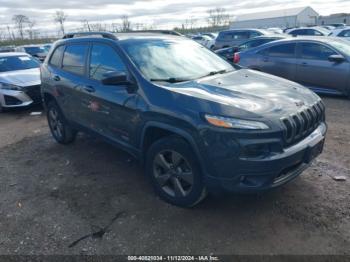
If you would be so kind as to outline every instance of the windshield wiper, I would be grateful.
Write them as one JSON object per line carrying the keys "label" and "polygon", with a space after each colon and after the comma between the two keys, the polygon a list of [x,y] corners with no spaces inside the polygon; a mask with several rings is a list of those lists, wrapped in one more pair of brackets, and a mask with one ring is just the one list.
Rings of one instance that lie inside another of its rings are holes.
{"label": "windshield wiper", "polygon": [[213,71],[199,78],[202,78],[215,75],[219,74],[223,74],[231,72],[233,70],[229,70],[223,69],[225,70]]}
{"label": "windshield wiper", "polygon": [[150,81],[155,82],[162,82],[177,83],[182,82],[189,81],[192,79],[180,78],[175,78],[171,77],[173,78],[159,79],[150,79]]}

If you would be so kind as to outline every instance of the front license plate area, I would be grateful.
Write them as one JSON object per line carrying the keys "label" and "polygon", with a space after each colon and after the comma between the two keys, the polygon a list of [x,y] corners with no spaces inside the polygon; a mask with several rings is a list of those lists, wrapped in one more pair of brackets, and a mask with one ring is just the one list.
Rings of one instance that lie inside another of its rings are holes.
{"label": "front license plate area", "polygon": [[322,140],[314,146],[312,147],[310,147],[306,150],[304,162],[307,163],[309,163],[322,153],[324,145],[324,141],[325,141],[324,139]]}

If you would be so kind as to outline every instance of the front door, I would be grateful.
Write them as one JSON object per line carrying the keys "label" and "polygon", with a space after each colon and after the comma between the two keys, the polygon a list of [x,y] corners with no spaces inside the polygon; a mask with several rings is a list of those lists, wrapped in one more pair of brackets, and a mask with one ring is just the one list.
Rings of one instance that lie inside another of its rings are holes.
{"label": "front door", "polygon": [[347,61],[341,62],[333,62],[328,59],[332,55],[339,55],[336,51],[327,46],[323,44],[316,43],[310,42],[304,42],[299,44],[298,45],[299,52],[298,59],[297,74],[296,81],[301,83],[307,86],[318,88],[322,88],[341,91],[345,89],[347,83],[349,71],[349,64]]}
{"label": "front door", "polygon": [[86,126],[104,136],[126,146],[134,143],[136,128],[140,120],[139,113],[136,107],[137,99],[137,95],[128,84],[112,85],[106,85],[101,82],[109,74],[122,72],[131,75],[115,48],[107,44],[101,43],[95,43],[91,45],[90,58],[88,64],[88,79],[86,83],[86,89],[81,98],[82,111],[80,117]]}

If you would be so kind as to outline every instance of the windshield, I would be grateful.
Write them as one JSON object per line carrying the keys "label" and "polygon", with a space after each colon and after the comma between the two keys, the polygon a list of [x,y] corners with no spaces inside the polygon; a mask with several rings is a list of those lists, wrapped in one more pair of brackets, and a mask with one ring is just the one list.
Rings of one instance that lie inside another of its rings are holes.
{"label": "windshield", "polygon": [[182,39],[180,40],[165,40],[161,39],[149,40],[150,39],[137,42],[136,44],[134,39],[132,45],[128,41],[120,43],[134,63],[146,78],[153,81],[171,79],[180,79],[183,81],[196,79],[208,75],[212,75],[216,73],[222,73],[234,70],[232,66],[214,53],[202,46],[192,41]]}
{"label": "windshield", "polygon": [[340,41],[331,41],[330,44],[334,47],[340,51],[345,54],[345,55],[350,57],[350,44],[346,42]]}
{"label": "windshield", "polygon": [[35,60],[32,58],[28,56],[11,56],[7,57],[0,57],[0,72],[5,72],[9,71],[22,70],[35,68],[39,68],[40,64]]}
{"label": "windshield", "polygon": [[46,53],[47,53],[47,50],[43,47],[24,47],[25,51],[30,54]]}

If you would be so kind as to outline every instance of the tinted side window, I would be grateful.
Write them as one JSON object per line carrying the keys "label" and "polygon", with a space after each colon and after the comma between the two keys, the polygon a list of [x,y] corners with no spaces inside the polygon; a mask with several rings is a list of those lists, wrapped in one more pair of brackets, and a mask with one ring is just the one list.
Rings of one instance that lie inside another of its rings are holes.
{"label": "tinted side window", "polygon": [[202,40],[204,38],[200,36],[197,37],[194,37],[193,40]]}
{"label": "tinted side window", "polygon": [[221,39],[226,40],[232,40],[233,35],[231,34],[233,33],[227,32],[226,32],[221,35]]}
{"label": "tinted side window", "polygon": [[250,34],[250,38],[253,38],[259,36],[263,35],[259,32],[255,31],[251,31]]}
{"label": "tinted side window", "polygon": [[282,45],[277,45],[269,48],[268,50],[269,56],[278,57],[294,57],[295,55],[295,44],[280,44]]}
{"label": "tinted side window", "polygon": [[311,29],[308,30],[308,35],[322,36],[322,35],[319,31]]}
{"label": "tinted side window", "polygon": [[307,30],[303,29],[299,30],[295,30],[290,33],[293,35],[307,35]]}
{"label": "tinted side window", "polygon": [[350,30],[346,30],[342,31],[339,35],[341,37],[350,37]]}
{"label": "tinted side window", "polygon": [[319,44],[313,43],[303,43],[302,46],[302,58],[306,59],[323,60],[328,60],[329,56],[332,55],[336,54],[336,52],[335,52],[329,48]]}
{"label": "tinted side window", "polygon": [[235,32],[232,34],[232,38],[236,40],[237,39],[248,39],[249,37],[249,33],[247,32]]}
{"label": "tinted side window", "polygon": [[105,73],[116,72],[125,72],[126,68],[123,62],[120,57],[115,50],[111,47],[107,45],[99,44],[94,44],[91,52],[90,67],[90,78],[97,80],[101,80],[105,78]]}
{"label": "tinted side window", "polygon": [[50,64],[54,66],[59,67],[61,66],[61,62],[62,56],[64,50],[64,46],[62,44],[61,46],[57,47],[53,53],[50,59]]}
{"label": "tinted side window", "polygon": [[84,73],[85,60],[88,47],[87,45],[70,45],[68,46],[67,46],[63,57],[62,68],[66,71],[81,75],[85,74]]}

